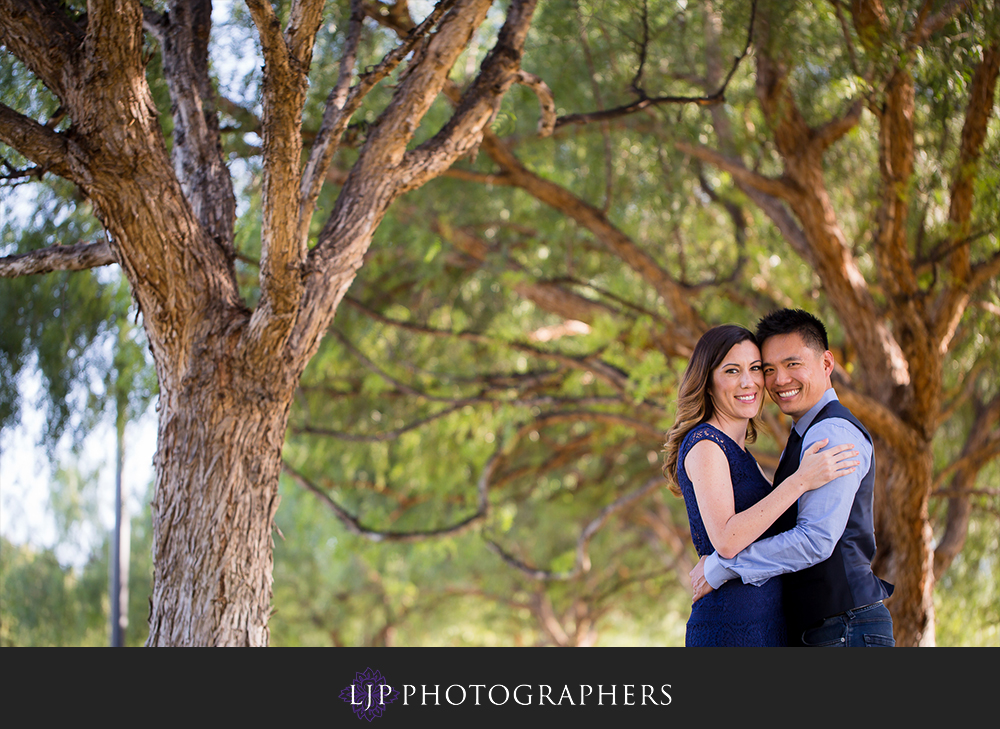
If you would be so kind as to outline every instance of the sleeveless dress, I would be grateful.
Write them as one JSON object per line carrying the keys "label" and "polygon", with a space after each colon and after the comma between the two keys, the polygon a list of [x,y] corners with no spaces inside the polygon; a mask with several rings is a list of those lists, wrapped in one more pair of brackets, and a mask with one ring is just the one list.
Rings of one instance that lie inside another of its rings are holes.
{"label": "sleeveless dress", "polygon": [[[785,616],[782,604],[782,580],[776,576],[759,587],[745,584],[738,578],[730,580],[693,604],[686,631],[686,647],[738,646],[774,647],[787,645]],[[692,483],[684,467],[684,460],[692,447],[703,439],[709,439],[723,450],[729,463],[733,486],[735,511],[740,512],[754,505],[772,490],[771,485],[761,473],[756,460],[724,433],[708,423],[703,423],[690,431],[683,440],[679,449],[678,480],[687,509],[692,539],[699,556],[709,555],[715,550],[710,541],[699,511]],[[788,527],[780,524],[773,525],[760,538],[770,536]]]}

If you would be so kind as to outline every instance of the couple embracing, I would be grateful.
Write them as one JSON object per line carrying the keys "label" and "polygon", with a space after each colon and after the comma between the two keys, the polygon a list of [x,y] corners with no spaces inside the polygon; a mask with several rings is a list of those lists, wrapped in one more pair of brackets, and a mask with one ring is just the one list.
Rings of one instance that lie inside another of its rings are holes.
{"label": "couple embracing", "polygon": [[[874,575],[870,566],[875,553],[873,510],[875,464],[871,435],[838,399],[830,380],[835,365],[823,323],[801,309],[783,309],[761,318],[755,333],[730,324],[710,329],[697,343],[679,389],[677,420],[666,438],[664,471],[674,493],[684,497],[693,541],[701,560],[691,573],[694,601],[685,639],[688,646],[776,646],[893,647],[892,619],[882,600],[892,594],[892,586]],[[755,420],[762,409],[765,389],[781,410],[795,421],[771,484],[746,446],[757,438]]]}

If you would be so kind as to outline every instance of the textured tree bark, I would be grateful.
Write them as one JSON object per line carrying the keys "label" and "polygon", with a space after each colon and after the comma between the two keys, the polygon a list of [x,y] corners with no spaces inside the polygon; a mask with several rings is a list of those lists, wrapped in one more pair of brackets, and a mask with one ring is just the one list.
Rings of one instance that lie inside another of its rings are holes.
{"label": "textured tree bark", "polygon": [[[206,0],[173,0],[163,15],[134,1],[93,0],[86,15],[74,20],[55,0],[0,0],[0,42],[59,97],[73,124],[60,134],[0,104],[0,138],[38,165],[77,184],[94,205],[109,234],[109,244],[40,253],[0,262],[0,276],[107,264],[110,256],[122,266],[142,313],[160,384],[154,527],[154,579],[148,645],[267,645],[271,592],[272,532],[285,431],[295,386],[358,270],[385,209],[400,195],[439,174],[476,145],[518,72],[523,44],[535,6],[534,0],[511,3],[496,44],[449,123],[430,141],[408,152],[406,146],[490,7],[490,0],[443,0],[376,69],[363,73],[349,92],[362,7],[355,1],[350,42],[341,65],[342,77],[329,101],[320,142],[303,172],[301,117],[315,37],[322,17],[323,0],[296,0],[283,30],[269,2],[247,0],[265,58],[263,93],[264,182],[260,304],[251,312],[238,294],[233,263],[234,196],[222,154],[207,62],[212,5]],[[373,129],[316,246],[308,250],[305,234],[338,137],[368,90],[409,57],[408,65],[386,109]],[[146,79],[142,50],[144,28],[159,41],[174,108],[173,158],[168,155]]]}
{"label": "textured tree bark", "polygon": [[22,254],[8,256],[0,259],[0,278],[9,278],[53,272],[59,270],[85,270],[115,263],[115,259],[108,242],[82,243],[50,247]]}
{"label": "textured tree bark", "polygon": [[264,377],[251,369],[233,373],[232,359],[216,353],[204,353],[198,372],[191,373],[182,392],[167,392],[160,402],[155,494],[153,504],[153,545],[154,579],[147,646],[267,646],[270,608],[274,516],[278,507],[278,478],[281,466],[281,452],[291,398],[288,386],[272,392],[271,371]]}
{"label": "textured tree bark", "polygon": [[934,586],[933,533],[929,517],[930,481],[933,471],[932,451],[929,443],[921,443],[913,451],[894,443],[876,442],[876,447],[882,446],[876,454],[878,473],[882,474],[876,498],[879,511],[876,533],[878,549],[874,570],[895,585],[894,594],[886,603],[892,612],[897,645],[931,647],[935,645],[933,590]]}

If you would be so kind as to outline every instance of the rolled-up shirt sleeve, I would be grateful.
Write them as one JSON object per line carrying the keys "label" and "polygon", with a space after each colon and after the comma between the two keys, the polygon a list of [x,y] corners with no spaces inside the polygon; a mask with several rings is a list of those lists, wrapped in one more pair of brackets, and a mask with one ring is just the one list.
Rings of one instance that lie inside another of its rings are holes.
{"label": "rolled-up shirt sleeve", "polygon": [[808,429],[802,444],[803,452],[819,440],[830,438],[828,447],[844,444],[854,444],[860,463],[853,473],[842,476],[814,490],[806,492],[799,499],[796,525],[788,531],[754,542],[732,559],[723,559],[715,552],[707,558],[704,567],[706,581],[715,589],[730,579],[741,579],[745,583],[759,586],[775,576],[808,568],[828,558],[845,529],[861,479],[871,466],[873,451],[871,444],[854,425],[840,418],[826,418]]}

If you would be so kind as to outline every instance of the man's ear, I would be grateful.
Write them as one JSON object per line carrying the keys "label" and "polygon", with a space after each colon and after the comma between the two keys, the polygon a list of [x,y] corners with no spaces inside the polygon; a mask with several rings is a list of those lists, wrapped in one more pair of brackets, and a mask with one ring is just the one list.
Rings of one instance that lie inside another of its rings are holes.
{"label": "man's ear", "polygon": [[823,354],[822,361],[824,371],[827,377],[831,377],[835,367],[835,359],[833,353],[827,349]]}

